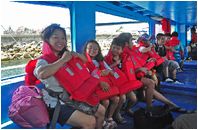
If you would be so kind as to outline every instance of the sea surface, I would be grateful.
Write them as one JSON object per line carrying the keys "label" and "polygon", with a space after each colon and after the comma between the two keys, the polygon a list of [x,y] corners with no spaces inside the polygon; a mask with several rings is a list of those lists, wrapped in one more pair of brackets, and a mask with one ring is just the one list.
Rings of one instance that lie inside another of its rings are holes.
{"label": "sea surface", "polygon": [[18,75],[24,74],[25,72],[25,66],[30,59],[22,59],[20,60],[15,60],[5,61],[1,61],[1,79],[2,79]]}

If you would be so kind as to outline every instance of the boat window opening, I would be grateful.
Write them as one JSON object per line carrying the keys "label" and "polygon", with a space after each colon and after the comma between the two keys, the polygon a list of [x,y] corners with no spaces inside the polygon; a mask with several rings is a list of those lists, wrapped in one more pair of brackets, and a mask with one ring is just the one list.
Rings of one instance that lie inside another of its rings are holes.
{"label": "boat window opening", "polygon": [[[33,5],[24,3],[12,2],[8,2],[3,3],[6,5],[3,10],[8,13],[3,13],[2,17],[1,30],[2,30],[1,34],[1,79],[11,77],[22,74],[26,74],[24,68],[27,62],[31,59],[38,58],[41,54],[42,40],[40,36],[41,31],[47,26],[53,23],[60,24],[61,27],[65,28],[67,35],[67,46],[70,51],[71,49],[71,42],[70,19],[70,14],[69,9],[65,8],[55,7],[49,6]],[[13,15],[15,23],[13,25]]]}
{"label": "boat window opening", "polygon": [[[124,18],[107,14],[102,13],[98,12],[96,12],[96,35],[96,39],[100,45],[102,50],[103,55],[105,55],[107,54],[110,47],[110,45],[114,37],[122,32],[130,32],[136,40],[134,40],[135,43],[138,38],[138,36],[144,33],[148,33],[149,26],[148,23],[124,23],[127,22],[136,22],[136,20]],[[102,23],[104,24],[102,26],[97,26],[97,25],[101,25],[99,24]]]}

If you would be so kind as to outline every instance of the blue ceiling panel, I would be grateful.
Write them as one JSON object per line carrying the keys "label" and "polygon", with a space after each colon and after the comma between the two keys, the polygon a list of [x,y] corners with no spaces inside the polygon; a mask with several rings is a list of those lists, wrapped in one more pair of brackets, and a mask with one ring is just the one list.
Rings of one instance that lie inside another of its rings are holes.
{"label": "blue ceiling panel", "polygon": [[172,20],[173,21],[183,24],[191,25],[195,25],[197,22],[197,2],[195,1],[131,1],[131,3],[136,4],[136,5],[146,9],[154,13],[164,17]]}
{"label": "blue ceiling panel", "polygon": [[[96,7],[96,11],[102,12],[110,14],[127,18],[129,18],[143,22],[147,21],[147,22],[155,20],[157,22],[159,22],[159,19],[157,20],[153,18],[167,18],[171,20],[171,22],[176,23],[184,24],[189,26],[198,24],[197,23],[197,1],[94,1],[97,6]],[[56,6],[60,7],[69,8],[71,7],[71,4],[75,1],[17,1],[20,2],[34,4],[46,5],[51,6]],[[79,1],[82,2],[87,2],[85,1]]]}

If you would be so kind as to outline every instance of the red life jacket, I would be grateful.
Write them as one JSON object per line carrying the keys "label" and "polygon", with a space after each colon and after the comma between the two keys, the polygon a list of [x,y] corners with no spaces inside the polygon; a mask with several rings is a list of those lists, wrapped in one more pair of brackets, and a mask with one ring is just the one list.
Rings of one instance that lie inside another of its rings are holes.
{"label": "red life jacket", "polygon": [[[65,90],[70,93],[72,99],[83,102],[85,102],[90,105],[94,106],[98,104],[99,103],[99,99],[95,93],[97,87],[99,83],[99,80],[95,78],[90,75],[87,69],[83,64],[83,63],[80,59],[76,57],[72,57],[72,59],[66,63],[54,74],[54,76]],[[51,49],[50,45],[47,43],[43,43],[43,49],[42,51],[43,55],[38,59],[43,59],[47,61],[48,63],[52,63],[58,60],[59,58],[56,56],[54,54]]]}
{"label": "red life jacket", "polygon": [[[112,68],[114,72],[114,76],[110,76],[110,78],[118,87],[121,95],[137,89],[141,87],[142,85],[140,84],[142,83],[137,80],[130,80],[132,81],[128,80],[128,79],[124,72],[123,72],[116,66]],[[113,57],[111,52],[110,51],[106,57],[105,55],[105,60],[109,65],[112,64],[113,64]]]}
{"label": "red life jacket", "polygon": [[151,58],[155,58],[156,59],[155,66],[158,66],[164,62],[164,60],[161,56],[157,54],[153,46],[151,50],[149,53],[149,57]]}
{"label": "red life jacket", "polygon": [[150,54],[149,53],[151,52],[141,53],[139,50],[139,48],[143,46],[144,48],[144,42],[143,44],[140,40],[139,45],[139,47],[133,52],[135,52],[134,55],[138,55],[138,57],[140,57],[142,59],[141,62],[143,66],[144,67],[145,67],[149,70],[150,70],[155,66],[155,62],[153,61],[151,61],[147,62],[148,58],[149,60]]}
{"label": "red life jacket", "polygon": [[191,36],[191,40],[193,43],[197,43],[197,33],[192,33]]}
{"label": "red life jacket", "polygon": [[101,86],[97,88],[96,93],[99,97],[101,101],[102,100],[107,99],[111,97],[119,94],[119,90],[117,86],[114,82],[113,83],[110,77],[112,76],[110,74],[106,76],[100,76],[100,74],[101,70],[102,70],[106,69],[104,65],[104,61],[100,62],[99,63],[99,68],[95,66],[92,60],[88,54],[86,54],[87,60],[88,60],[86,64],[86,65],[92,74],[93,71],[96,71],[97,75],[98,74],[100,81],[103,81],[109,84],[110,88],[108,92],[103,91],[101,87]]}
{"label": "red life jacket", "polygon": [[30,60],[26,66],[25,67],[25,73],[26,71],[25,80],[25,85],[29,86],[30,85],[36,85],[40,83],[40,80],[39,80],[35,77],[33,71],[34,73],[35,66],[36,68],[37,59],[33,59],[35,60]]}
{"label": "red life jacket", "polygon": [[[141,56],[139,55],[143,55],[139,52],[138,48],[132,48],[132,50],[131,50],[127,47],[125,47],[123,53],[127,54],[131,59],[132,62],[135,70],[143,67],[144,65],[145,67],[145,61],[139,57]],[[139,78],[146,76],[145,75],[145,73],[141,71],[137,72],[136,73],[136,77]]]}
{"label": "red life jacket", "polygon": [[[165,45],[165,46],[169,46],[174,47],[178,45],[179,45],[180,41],[179,42],[178,38],[173,36],[170,41],[166,42]],[[166,48],[166,56],[168,60],[175,60],[174,54],[175,53],[170,50],[167,50]]]}

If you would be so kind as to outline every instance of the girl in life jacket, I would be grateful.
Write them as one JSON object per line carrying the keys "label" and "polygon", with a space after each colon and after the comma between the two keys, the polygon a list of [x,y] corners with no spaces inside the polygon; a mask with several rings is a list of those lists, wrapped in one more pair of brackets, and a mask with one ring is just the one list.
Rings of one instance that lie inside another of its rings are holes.
{"label": "girl in life jacket", "polygon": [[[134,77],[134,79],[130,78],[128,78],[126,74],[123,72],[123,68],[124,68],[126,62],[125,61],[126,58],[125,55],[122,55],[123,49],[123,44],[120,44],[119,39],[115,38],[114,38],[111,45],[110,49],[107,55],[106,57],[105,55],[105,60],[110,66],[114,71],[114,72],[118,74],[118,78],[114,80],[115,83],[119,85],[120,95],[120,100],[117,109],[116,108],[115,119],[116,121],[122,124],[126,122],[122,116],[121,117],[120,111],[123,105],[126,100],[126,95],[129,100],[129,103],[126,108],[126,113],[130,115],[131,116],[133,116],[133,110],[132,112],[131,107],[136,101],[136,97],[133,91],[141,87],[142,87],[142,83],[139,81]],[[132,74],[135,75],[135,73]],[[132,67],[131,69],[133,69]]]}
{"label": "girl in life jacket", "polygon": [[[60,112],[58,117],[58,121],[62,126],[66,123],[71,125],[75,127],[86,128],[101,128],[104,120],[105,109],[98,101],[94,93],[95,89],[99,83],[98,79],[94,78],[85,71],[87,71],[85,67],[83,67],[82,61],[77,58],[70,52],[66,50],[66,45],[67,42],[65,29],[61,27],[57,24],[52,24],[46,28],[42,32],[43,45],[42,52],[42,56],[35,61],[37,62],[35,67],[34,72],[35,77],[41,81],[45,85],[45,89],[42,90],[43,94],[43,99],[47,106],[49,111],[49,115],[51,118],[54,112],[57,101],[57,96],[54,96],[55,92],[60,93],[59,97],[61,100],[60,104],[61,104]],[[85,83],[90,79],[94,80],[98,84],[88,84],[91,91],[83,93],[82,87],[86,87],[88,85]],[[81,75],[75,74],[79,71],[83,71],[86,75],[86,81],[84,79],[80,79]],[[69,80],[77,80],[79,83],[70,82]],[[77,70],[74,70],[78,68],[82,68]],[[67,51],[63,51],[62,53],[62,49]],[[73,66],[75,69],[72,68],[72,64]],[[28,81],[33,81],[32,79]],[[88,97],[83,97],[86,95]]]}
{"label": "girl in life jacket", "polygon": [[[147,102],[146,114],[152,116],[152,98],[154,97],[158,100],[166,104],[168,108],[174,110],[172,109],[179,111],[186,111],[182,108],[181,108],[169,100],[160,93],[153,88],[155,88],[155,84],[153,80],[148,78],[144,76],[143,76],[138,79],[143,83],[143,88],[145,92],[146,104]],[[132,35],[129,33],[120,33],[122,34],[118,35],[118,38],[122,40],[118,40],[125,46],[123,53],[130,56],[131,58],[131,54],[132,55],[136,53],[130,53],[130,51],[133,51],[133,44],[131,40],[132,39]],[[136,74],[139,71],[144,71],[146,74],[148,70],[144,67],[139,67],[141,68],[136,68]],[[133,61],[132,59],[132,63],[135,64],[138,62],[134,59]],[[128,37],[125,36],[127,35]],[[124,51],[127,50],[129,51]],[[126,48],[128,49],[125,49]]]}
{"label": "girl in life jacket", "polygon": [[113,82],[112,81],[110,77],[114,75],[114,73],[104,60],[104,57],[102,56],[101,49],[98,42],[94,40],[91,40],[87,42],[84,48],[84,55],[86,56],[87,60],[86,66],[87,66],[92,76],[93,76],[99,79],[100,81],[100,85],[96,91],[96,93],[99,97],[101,101],[101,103],[106,107],[104,108],[108,109],[106,114],[107,118],[106,120],[106,124],[104,124],[104,128],[113,128],[117,127],[117,126],[116,122],[112,118],[115,111],[117,107],[119,100],[119,90],[117,85]]}

